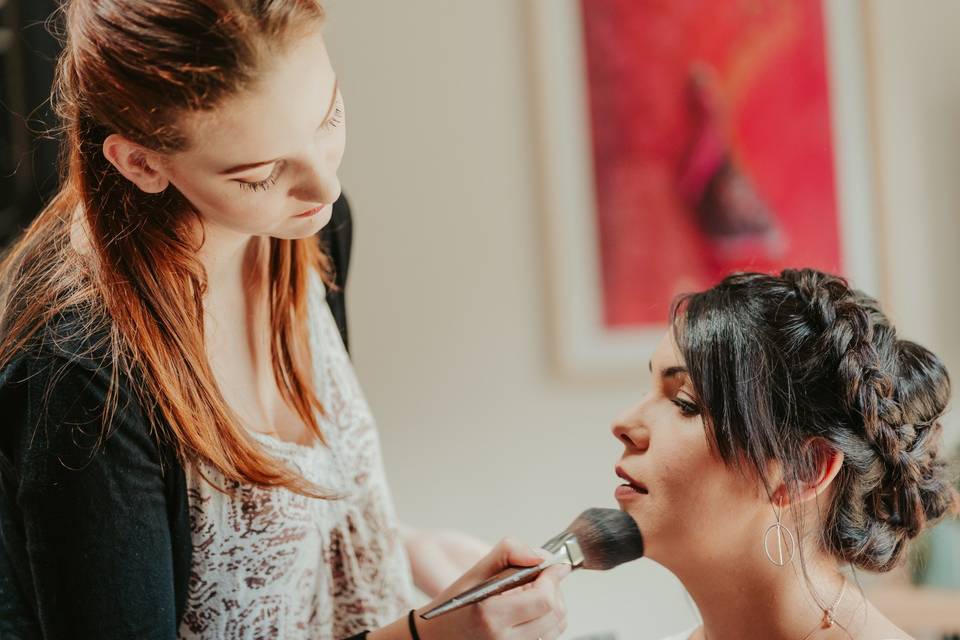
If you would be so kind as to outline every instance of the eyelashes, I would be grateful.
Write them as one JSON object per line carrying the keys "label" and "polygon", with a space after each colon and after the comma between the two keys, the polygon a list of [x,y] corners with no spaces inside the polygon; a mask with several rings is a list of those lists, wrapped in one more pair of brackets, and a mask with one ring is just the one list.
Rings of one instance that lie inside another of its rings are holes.
{"label": "eyelashes", "polygon": [[679,408],[681,414],[685,417],[694,417],[700,415],[701,412],[698,406],[690,402],[681,399],[678,397],[670,400],[671,402]]}
{"label": "eyelashes", "polygon": [[281,170],[281,164],[279,161],[275,166],[273,171],[269,177],[262,181],[250,183],[249,182],[237,181],[242,190],[254,192],[268,189],[276,184],[278,178]]}
{"label": "eyelashes", "polygon": [[333,112],[328,120],[323,125],[323,130],[328,131],[337,128],[342,125],[344,121],[345,111],[342,97],[338,94]]}

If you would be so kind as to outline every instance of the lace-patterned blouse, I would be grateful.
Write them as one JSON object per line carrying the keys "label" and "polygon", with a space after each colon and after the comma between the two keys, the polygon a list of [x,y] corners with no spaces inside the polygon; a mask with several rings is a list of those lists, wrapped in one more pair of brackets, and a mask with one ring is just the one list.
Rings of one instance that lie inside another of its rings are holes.
{"label": "lace-patterned blouse", "polygon": [[[327,414],[318,418],[330,448],[318,444],[306,446],[255,433],[254,437],[269,452],[283,459],[316,485],[347,497],[339,500],[311,499],[286,490],[231,483],[207,464],[188,466],[186,472],[193,551],[186,610],[179,627],[180,639],[340,639],[383,625],[403,615],[410,607],[412,588],[409,565],[399,534],[398,523],[386,481],[376,427],[326,301],[324,287],[317,275],[310,301],[310,338],[319,395]],[[201,472],[216,483],[236,491],[231,498],[202,479]]]}

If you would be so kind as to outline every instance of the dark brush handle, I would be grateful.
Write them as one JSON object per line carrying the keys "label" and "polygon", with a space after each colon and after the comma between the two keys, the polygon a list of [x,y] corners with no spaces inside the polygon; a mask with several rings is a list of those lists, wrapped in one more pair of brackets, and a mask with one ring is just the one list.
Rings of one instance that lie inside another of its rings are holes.
{"label": "dark brush handle", "polygon": [[552,560],[531,567],[507,569],[477,586],[464,592],[423,614],[422,618],[428,620],[480,601],[486,598],[529,583],[534,581],[540,573],[553,564]]}

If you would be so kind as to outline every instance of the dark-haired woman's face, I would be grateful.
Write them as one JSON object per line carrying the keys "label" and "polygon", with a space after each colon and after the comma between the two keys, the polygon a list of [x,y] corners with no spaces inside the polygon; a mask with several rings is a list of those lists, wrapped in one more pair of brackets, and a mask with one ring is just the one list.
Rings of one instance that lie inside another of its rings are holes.
{"label": "dark-haired woman's face", "polygon": [[336,78],[319,31],[292,43],[289,48],[272,56],[255,87],[232,98],[213,111],[188,115],[184,124],[191,144],[188,150],[170,156],[166,164],[170,181],[199,211],[205,224],[247,235],[259,235],[291,239],[313,235],[329,221],[332,203],[339,197],[341,189],[337,173],[345,147],[345,113]]}
{"label": "dark-haired woman's face", "polygon": [[769,502],[764,499],[758,483],[724,464],[709,446],[699,403],[672,334],[668,333],[660,342],[650,362],[652,378],[651,388],[641,402],[624,413],[613,423],[612,433],[625,447],[615,470],[622,483],[616,490],[615,496],[621,508],[635,519],[644,535],[647,556],[673,569],[681,568],[683,563],[698,562],[724,554],[762,554],[761,537],[771,515]]}

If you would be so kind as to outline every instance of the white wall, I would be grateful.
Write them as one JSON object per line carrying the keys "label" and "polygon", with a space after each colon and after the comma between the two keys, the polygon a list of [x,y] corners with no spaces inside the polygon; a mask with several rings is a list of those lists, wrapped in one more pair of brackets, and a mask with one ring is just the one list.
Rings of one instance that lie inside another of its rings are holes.
{"label": "white wall", "polygon": [[[956,380],[960,380],[960,335],[957,330],[960,317],[960,125],[960,38],[956,37],[960,19],[960,4],[954,0],[926,0],[922,3],[907,3],[896,0],[877,0],[870,3],[868,26],[871,39],[874,97],[874,119],[883,235],[885,298],[901,333],[925,344],[943,357]],[[950,442],[958,441],[957,416],[948,416]]]}
{"label": "white wall", "polygon": [[[415,525],[460,528],[492,541],[509,534],[540,544],[587,506],[615,506],[613,465],[621,450],[606,428],[617,411],[640,398],[645,379],[586,387],[554,378],[549,365],[542,239],[537,188],[536,123],[524,0],[329,0],[328,40],[347,100],[349,148],[341,175],[355,209],[357,238],[349,291],[352,343],[358,372],[379,421],[389,472],[401,518]],[[911,13],[919,4],[891,0],[871,5],[870,23],[878,117],[876,128],[884,221],[885,291],[904,332],[945,353],[949,364],[960,365],[960,344],[951,327],[960,310],[958,224],[953,210],[960,198],[958,79],[960,2],[924,0],[924,14]],[[592,632],[615,631],[624,639],[654,638],[692,623],[693,616],[675,579],[649,561],[642,561],[606,574],[573,575],[566,583],[571,638]]]}

